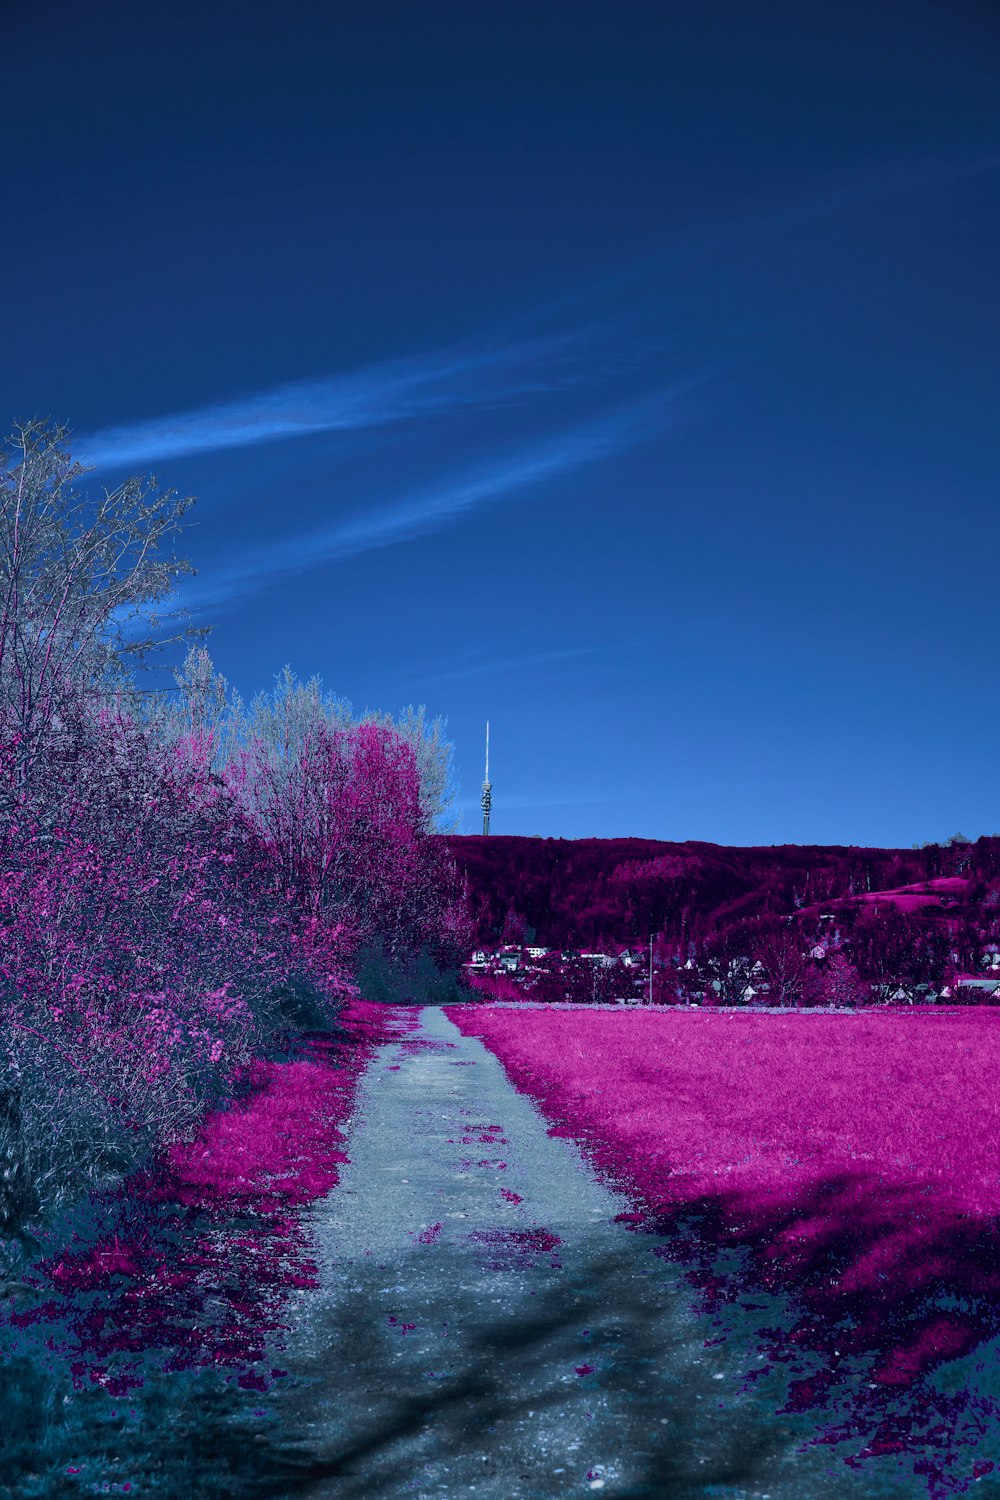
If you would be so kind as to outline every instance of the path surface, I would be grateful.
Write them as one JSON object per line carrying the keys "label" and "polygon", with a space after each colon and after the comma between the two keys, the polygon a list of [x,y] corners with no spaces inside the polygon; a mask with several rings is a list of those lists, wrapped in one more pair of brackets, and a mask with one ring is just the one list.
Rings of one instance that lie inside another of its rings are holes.
{"label": "path surface", "polygon": [[[348,1145],[350,1160],[336,1189],[312,1211],[320,1287],[299,1293],[289,1310],[292,1333],[281,1361],[291,1378],[276,1385],[272,1411],[295,1467],[288,1493],[310,1497],[475,1496],[512,1500],[568,1495],[754,1497],[785,1500],[920,1494],[891,1468],[869,1465],[858,1475],[826,1448],[797,1451],[815,1428],[802,1417],[774,1415],[784,1395],[778,1377],[770,1374],[740,1393],[749,1357],[736,1338],[706,1349],[715,1327],[691,1308],[692,1293],[678,1270],[651,1253],[656,1242],[613,1221],[628,1205],[597,1181],[572,1143],[549,1136],[544,1122],[477,1038],[465,1038],[440,1010],[427,1008],[410,1037],[382,1048],[362,1081]],[[781,1316],[770,1303],[757,1322]]]}

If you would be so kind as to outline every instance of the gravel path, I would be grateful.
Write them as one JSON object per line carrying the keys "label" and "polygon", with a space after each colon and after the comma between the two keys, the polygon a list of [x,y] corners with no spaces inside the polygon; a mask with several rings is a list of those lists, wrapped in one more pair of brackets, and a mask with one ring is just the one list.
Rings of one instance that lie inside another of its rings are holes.
{"label": "gravel path", "polygon": [[[797,1450],[814,1429],[803,1417],[774,1415],[783,1398],[778,1376],[768,1375],[741,1391],[748,1357],[738,1337],[706,1349],[717,1328],[691,1308],[692,1294],[678,1270],[652,1254],[654,1241],[613,1221],[628,1206],[596,1180],[572,1143],[548,1136],[546,1124],[477,1039],[463,1037],[440,1010],[427,1007],[410,1037],[382,1047],[362,1081],[341,1182],[312,1212],[320,1288],[300,1292],[290,1311],[294,1331],[281,1361],[291,1378],[277,1383],[271,1409],[289,1459],[288,1492],[309,1497],[476,1496],[521,1500],[567,1495],[752,1497],[795,1500],[921,1493],[889,1468],[869,1465],[858,1475],[828,1449]],[[769,1304],[755,1322],[775,1321],[782,1310]]]}

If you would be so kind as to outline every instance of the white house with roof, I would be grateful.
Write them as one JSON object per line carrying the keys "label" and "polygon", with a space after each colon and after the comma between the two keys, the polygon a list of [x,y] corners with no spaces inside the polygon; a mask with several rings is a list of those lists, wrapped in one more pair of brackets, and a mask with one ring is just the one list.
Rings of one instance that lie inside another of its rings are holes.
{"label": "white house with roof", "polygon": [[994,976],[990,978],[957,976],[955,982],[955,990],[962,990],[974,989],[993,999],[1000,1000],[1000,978]]}

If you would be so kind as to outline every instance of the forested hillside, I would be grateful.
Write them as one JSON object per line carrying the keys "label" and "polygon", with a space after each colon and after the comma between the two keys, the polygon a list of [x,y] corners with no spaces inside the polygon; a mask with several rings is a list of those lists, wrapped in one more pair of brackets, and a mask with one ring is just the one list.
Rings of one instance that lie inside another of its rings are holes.
{"label": "forested hillside", "polygon": [[871,982],[942,980],[957,972],[982,970],[985,951],[1000,944],[1000,837],[950,841],[908,850],[831,846],[728,847],[699,842],[675,843],[636,839],[576,841],[496,836],[455,836],[447,841],[467,881],[476,942],[483,944],[531,942],[559,948],[601,948],[646,942],[652,934],[673,960],[759,952],[796,926],[795,947],[805,938],[844,950]]}

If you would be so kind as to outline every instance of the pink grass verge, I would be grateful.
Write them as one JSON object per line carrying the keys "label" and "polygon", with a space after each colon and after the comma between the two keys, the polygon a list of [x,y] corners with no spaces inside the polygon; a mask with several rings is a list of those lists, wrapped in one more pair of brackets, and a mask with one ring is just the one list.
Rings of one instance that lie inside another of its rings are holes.
{"label": "pink grass verge", "polygon": [[[690,1275],[708,1299],[732,1300],[755,1285],[794,1294],[804,1315],[787,1339],[770,1342],[768,1355],[793,1367],[797,1352],[807,1347],[829,1361],[827,1376],[791,1384],[790,1405],[802,1408],[831,1401],[839,1359],[854,1356],[868,1363],[867,1379],[838,1435],[865,1436],[865,1453],[910,1450],[940,1484],[948,1468],[940,1401],[923,1379],[932,1369],[1000,1332],[1000,1172],[993,1127],[1000,1111],[1000,1011],[990,1007],[851,1015],[573,1009],[474,1005],[448,1009],[461,1031],[478,1036],[497,1055],[514,1084],[537,1102],[555,1134],[578,1140],[602,1175],[631,1195],[639,1211],[622,1217],[670,1236],[659,1253],[700,1267]],[[736,1244],[749,1250],[748,1275],[728,1285],[709,1270],[712,1247]]]}
{"label": "pink grass verge", "polygon": [[12,1302],[4,1320],[10,1328],[51,1327],[49,1346],[71,1364],[76,1385],[102,1384],[115,1395],[143,1384],[143,1364],[153,1354],[164,1369],[211,1365],[229,1368],[242,1388],[264,1390],[278,1373],[269,1366],[268,1350],[281,1335],[283,1305],[291,1288],[315,1286],[315,1269],[298,1209],[333,1190],[347,1156],[343,1148],[358,1081],[379,1043],[413,1024],[406,1012],[354,1000],[339,1017],[343,1037],[312,1037],[305,1059],[282,1063],[258,1060],[243,1071],[243,1097],[207,1117],[193,1142],[173,1144],[153,1168],[134,1177],[121,1191],[93,1202],[97,1227],[36,1265],[31,1281],[45,1301],[21,1312]]}

